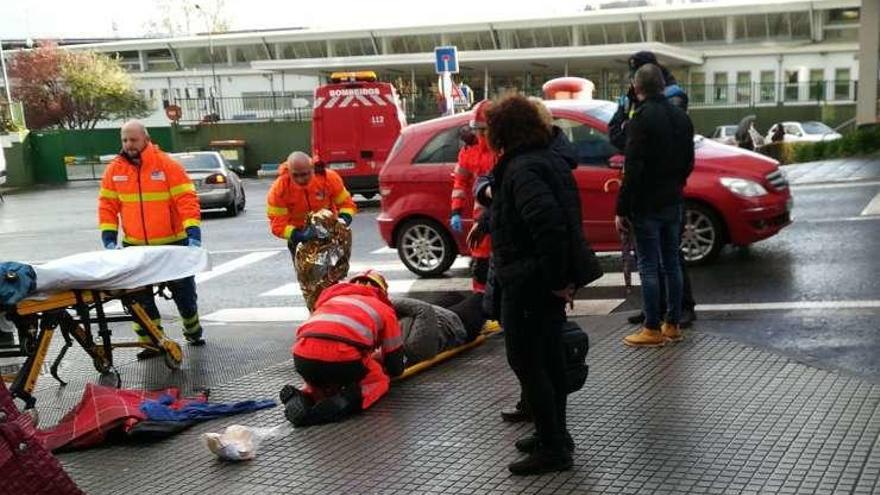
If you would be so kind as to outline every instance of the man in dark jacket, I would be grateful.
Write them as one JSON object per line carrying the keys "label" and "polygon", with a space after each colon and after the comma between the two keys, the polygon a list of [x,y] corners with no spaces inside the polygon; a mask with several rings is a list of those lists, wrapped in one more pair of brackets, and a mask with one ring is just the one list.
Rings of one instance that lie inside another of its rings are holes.
{"label": "man in dark jacket", "polygon": [[583,254],[574,252],[578,244],[586,249],[582,230],[572,231],[572,226],[581,226],[580,199],[571,169],[575,163],[573,151],[560,151],[570,146],[562,134],[556,134],[560,141],[553,141],[554,136],[534,105],[522,96],[511,96],[489,109],[488,122],[490,146],[502,156],[493,170],[494,183],[491,216],[496,281],[501,292],[501,323],[504,328],[509,362],[517,376],[534,416],[536,434],[516,441],[516,448],[529,456],[509,465],[511,473],[523,475],[571,469],[574,445],[566,425],[567,388],[560,339],[565,316],[565,303],[572,300],[576,282],[573,278],[574,264]]}
{"label": "man in dark jacket", "polygon": [[[644,326],[640,331],[625,338],[624,342],[629,346],[650,347],[663,346],[666,342],[681,340],[679,322],[681,313],[682,281],[680,258],[681,219],[683,204],[682,191],[694,164],[693,127],[687,113],[673,105],[663,94],[664,82],[662,72],[655,64],[645,64],[634,74],[634,87],[636,96],[640,102],[627,126],[626,158],[624,180],[618,197],[616,223],[619,230],[634,228],[645,317]],[[667,297],[665,323],[660,327],[660,286],[665,282],[667,286]]]}
{"label": "man in dark jacket", "polygon": [[[655,55],[649,51],[642,51],[634,54],[629,58],[630,78],[643,65],[650,63],[658,66],[663,74],[665,85],[663,93],[671,104],[687,112],[689,100],[687,95],[677,82],[674,76],[664,67],[658,63]],[[626,125],[633,114],[639,102],[635,96],[632,84],[630,84],[627,94],[620,98],[618,109],[609,123],[609,136],[612,143],[620,150],[624,150],[626,143]],[[696,318],[695,309],[696,304],[693,295],[690,279],[684,259],[683,253],[681,253],[680,262],[682,270],[683,284],[682,311],[680,325],[683,329],[689,327]],[[630,323],[639,324],[645,322],[645,313],[643,311],[627,319]],[[661,283],[661,304],[666,300],[665,289]]]}

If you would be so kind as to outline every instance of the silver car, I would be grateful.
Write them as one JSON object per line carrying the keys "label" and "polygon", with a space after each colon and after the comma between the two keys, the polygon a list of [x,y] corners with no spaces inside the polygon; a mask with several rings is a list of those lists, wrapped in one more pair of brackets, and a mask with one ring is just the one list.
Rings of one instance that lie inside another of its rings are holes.
{"label": "silver car", "polygon": [[712,140],[725,144],[736,146],[736,141],[735,136],[737,128],[737,125],[724,125],[716,127],[716,128],[711,137]]}
{"label": "silver car", "polygon": [[244,172],[243,167],[234,168],[218,152],[212,151],[202,152],[172,153],[170,156],[180,163],[186,170],[196,188],[201,209],[225,209],[228,216],[235,216],[245,209],[246,201],[245,193],[242,182],[238,174]]}

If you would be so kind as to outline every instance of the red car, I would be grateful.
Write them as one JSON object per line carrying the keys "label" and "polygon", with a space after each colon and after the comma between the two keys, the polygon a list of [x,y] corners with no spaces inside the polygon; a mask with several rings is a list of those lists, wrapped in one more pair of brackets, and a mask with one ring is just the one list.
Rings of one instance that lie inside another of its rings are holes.
{"label": "red car", "polygon": [[[445,272],[459,254],[466,255],[465,234],[454,234],[447,224],[450,214],[451,174],[460,145],[457,130],[469,121],[470,113],[464,113],[409,126],[403,130],[379,175],[379,182],[382,208],[378,220],[381,235],[388,245],[397,249],[401,260],[413,272],[421,276],[434,276]],[[682,243],[685,258],[692,263],[704,262],[713,258],[725,244],[744,246],[772,236],[789,224],[792,201],[787,181],[775,161],[759,154],[717,143],[698,135],[695,139],[696,163],[684,192],[686,200],[686,225]],[[623,156],[608,140],[607,124],[616,109],[615,103],[599,100],[559,100],[546,102],[560,128],[566,133],[577,150],[580,163],[574,174],[581,193],[584,229],[588,240],[595,251],[618,251],[621,245],[614,226],[616,199],[621,180]],[[468,232],[472,219],[464,219],[464,232]]]}

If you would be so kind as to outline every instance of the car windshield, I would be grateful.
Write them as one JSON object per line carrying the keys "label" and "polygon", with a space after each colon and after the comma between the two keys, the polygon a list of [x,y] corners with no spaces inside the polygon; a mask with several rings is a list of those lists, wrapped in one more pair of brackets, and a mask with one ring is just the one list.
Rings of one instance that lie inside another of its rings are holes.
{"label": "car windshield", "polygon": [[733,125],[728,125],[730,126],[724,126],[723,129],[723,135],[727,136],[731,136],[735,134],[737,129],[737,126]]}
{"label": "car windshield", "polygon": [[820,122],[809,121],[811,122],[803,122],[802,126],[806,134],[826,134],[835,132],[830,127]]}
{"label": "car windshield", "polygon": [[179,162],[187,171],[198,170],[214,170],[222,168],[213,154],[176,154],[172,157]]}

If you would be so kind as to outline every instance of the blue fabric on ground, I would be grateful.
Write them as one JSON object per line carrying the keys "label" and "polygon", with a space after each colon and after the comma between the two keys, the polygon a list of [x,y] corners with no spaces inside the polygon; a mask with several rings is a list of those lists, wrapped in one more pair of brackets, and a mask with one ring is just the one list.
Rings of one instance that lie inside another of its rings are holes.
{"label": "blue fabric on ground", "polygon": [[149,420],[158,421],[187,421],[191,420],[202,421],[243,413],[251,412],[276,406],[276,402],[270,399],[260,400],[250,400],[233,403],[212,403],[195,401],[189,402],[176,410],[171,407],[175,400],[170,395],[163,395],[157,400],[144,400],[139,407]]}

